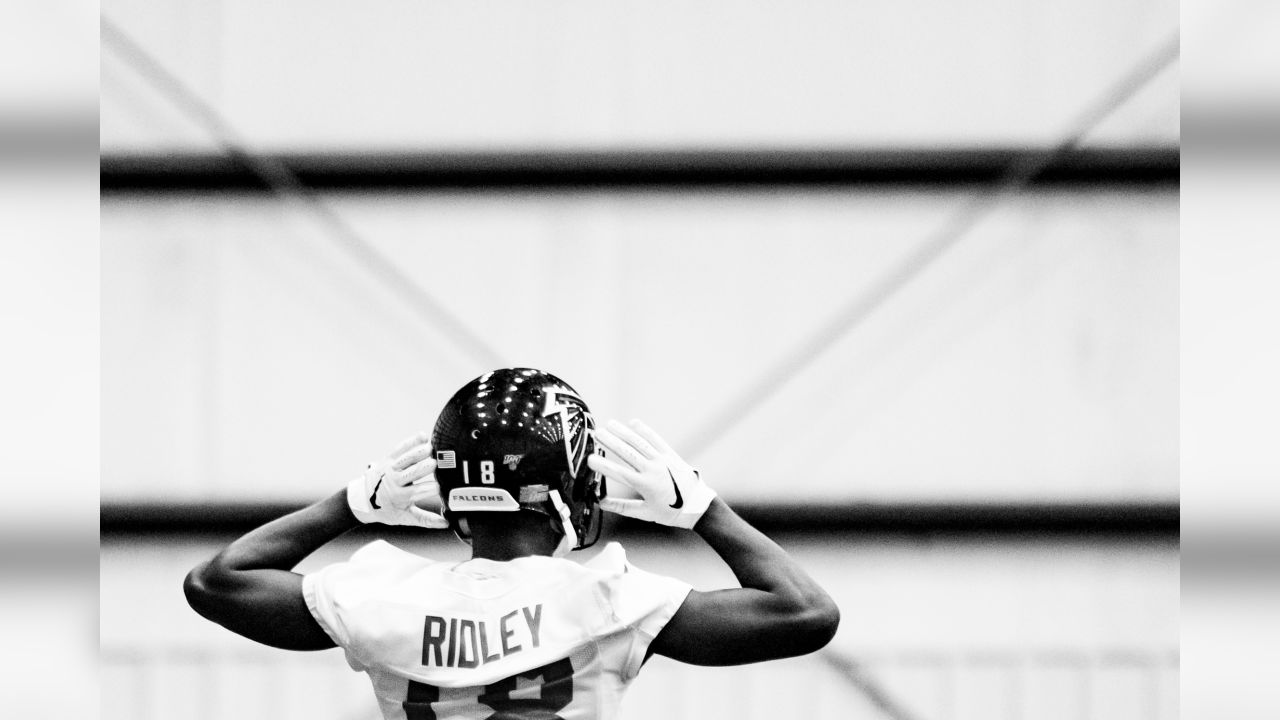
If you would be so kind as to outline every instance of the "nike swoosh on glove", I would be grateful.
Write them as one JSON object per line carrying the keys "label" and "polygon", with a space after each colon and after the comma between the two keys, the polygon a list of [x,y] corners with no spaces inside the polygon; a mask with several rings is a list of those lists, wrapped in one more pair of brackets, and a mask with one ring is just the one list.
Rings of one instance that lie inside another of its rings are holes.
{"label": "nike swoosh on glove", "polygon": [[626,516],[670,526],[690,529],[695,525],[717,494],[703,482],[697,470],[684,461],[656,432],[638,420],[632,420],[628,425],[612,420],[595,432],[595,441],[609,451],[610,456],[593,455],[588,458],[588,465],[594,470],[635,490],[642,499],[622,499],[607,497],[599,501],[602,508]]}
{"label": "nike swoosh on glove", "polygon": [[448,522],[439,514],[422,509],[418,504],[439,503],[439,489],[433,473],[436,467],[428,434],[424,432],[405,440],[383,461],[369,465],[366,471],[347,486],[347,501],[354,515],[362,523],[414,526],[436,529],[448,527]]}

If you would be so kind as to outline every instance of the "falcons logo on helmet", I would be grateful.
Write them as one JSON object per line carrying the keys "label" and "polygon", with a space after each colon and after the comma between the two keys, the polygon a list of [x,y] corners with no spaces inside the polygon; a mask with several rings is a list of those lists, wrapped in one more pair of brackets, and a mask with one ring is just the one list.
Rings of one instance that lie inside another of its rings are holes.
{"label": "falcons logo on helmet", "polygon": [[574,391],[561,387],[548,387],[543,390],[546,401],[542,415],[546,417],[559,414],[560,423],[567,463],[572,475],[577,476],[586,455],[587,442],[590,433],[594,428],[594,421],[584,401]]}

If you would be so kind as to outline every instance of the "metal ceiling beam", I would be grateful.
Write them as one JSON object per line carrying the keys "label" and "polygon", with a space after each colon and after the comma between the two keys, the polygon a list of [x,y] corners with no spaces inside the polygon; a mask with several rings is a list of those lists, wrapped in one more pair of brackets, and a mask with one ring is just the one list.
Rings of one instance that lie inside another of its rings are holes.
{"label": "metal ceiling beam", "polygon": [[[504,152],[335,152],[271,155],[272,162],[284,166],[308,189],[328,191],[376,191],[623,190],[778,187],[809,188],[887,186],[894,187],[960,186],[998,181],[1009,167],[1043,151],[1037,149],[984,147],[961,149],[785,149],[643,150]],[[271,188],[252,167],[233,156],[193,152],[105,154],[100,163],[101,188],[105,194],[168,193],[271,192]],[[1108,187],[1178,187],[1181,154],[1177,145],[1127,148],[1079,148],[1058,157],[1034,178],[1034,185],[1060,189]]]}

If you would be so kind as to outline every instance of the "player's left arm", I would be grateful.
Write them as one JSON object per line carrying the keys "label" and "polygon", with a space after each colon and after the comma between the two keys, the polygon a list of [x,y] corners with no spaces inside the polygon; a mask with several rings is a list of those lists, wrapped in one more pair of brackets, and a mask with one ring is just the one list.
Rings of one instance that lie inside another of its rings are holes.
{"label": "player's left arm", "polygon": [[427,436],[422,433],[402,443],[385,461],[374,465],[342,491],[305,508],[272,521],[237,539],[212,558],[196,566],[185,578],[184,589],[189,604],[200,615],[250,639],[278,648],[297,650],[319,650],[336,645],[311,614],[303,594],[303,576],[292,570],[313,551],[363,523],[374,522],[436,528],[448,526],[443,518],[416,506],[439,495],[433,474],[435,466]]}
{"label": "player's left arm", "polygon": [[602,498],[601,507],[630,517],[695,531],[706,541],[736,576],[742,587],[708,592],[691,591],[650,645],[647,651],[695,665],[732,665],[791,657],[816,652],[832,640],[840,621],[839,608],[825,590],[782,548],[743,520],[702,481],[701,475],[647,425],[635,420],[629,426],[613,421],[595,432],[596,441],[610,452],[610,456],[592,455],[588,461],[591,468],[639,492],[640,499]]}

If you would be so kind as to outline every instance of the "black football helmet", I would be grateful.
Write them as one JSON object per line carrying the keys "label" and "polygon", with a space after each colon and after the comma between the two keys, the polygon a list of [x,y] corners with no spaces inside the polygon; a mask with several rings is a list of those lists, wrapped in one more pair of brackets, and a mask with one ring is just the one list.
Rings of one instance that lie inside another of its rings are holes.
{"label": "black football helmet", "polygon": [[512,368],[489,371],[458,390],[444,407],[434,427],[432,444],[437,462],[435,476],[439,484],[444,516],[461,539],[469,541],[468,529],[460,521],[459,513],[530,510],[547,515],[556,529],[564,533],[560,549],[583,549],[595,543],[600,534],[601,512],[598,503],[604,492],[603,479],[588,467],[587,457],[595,451],[594,420],[584,400],[570,385],[551,374],[536,369]]}

